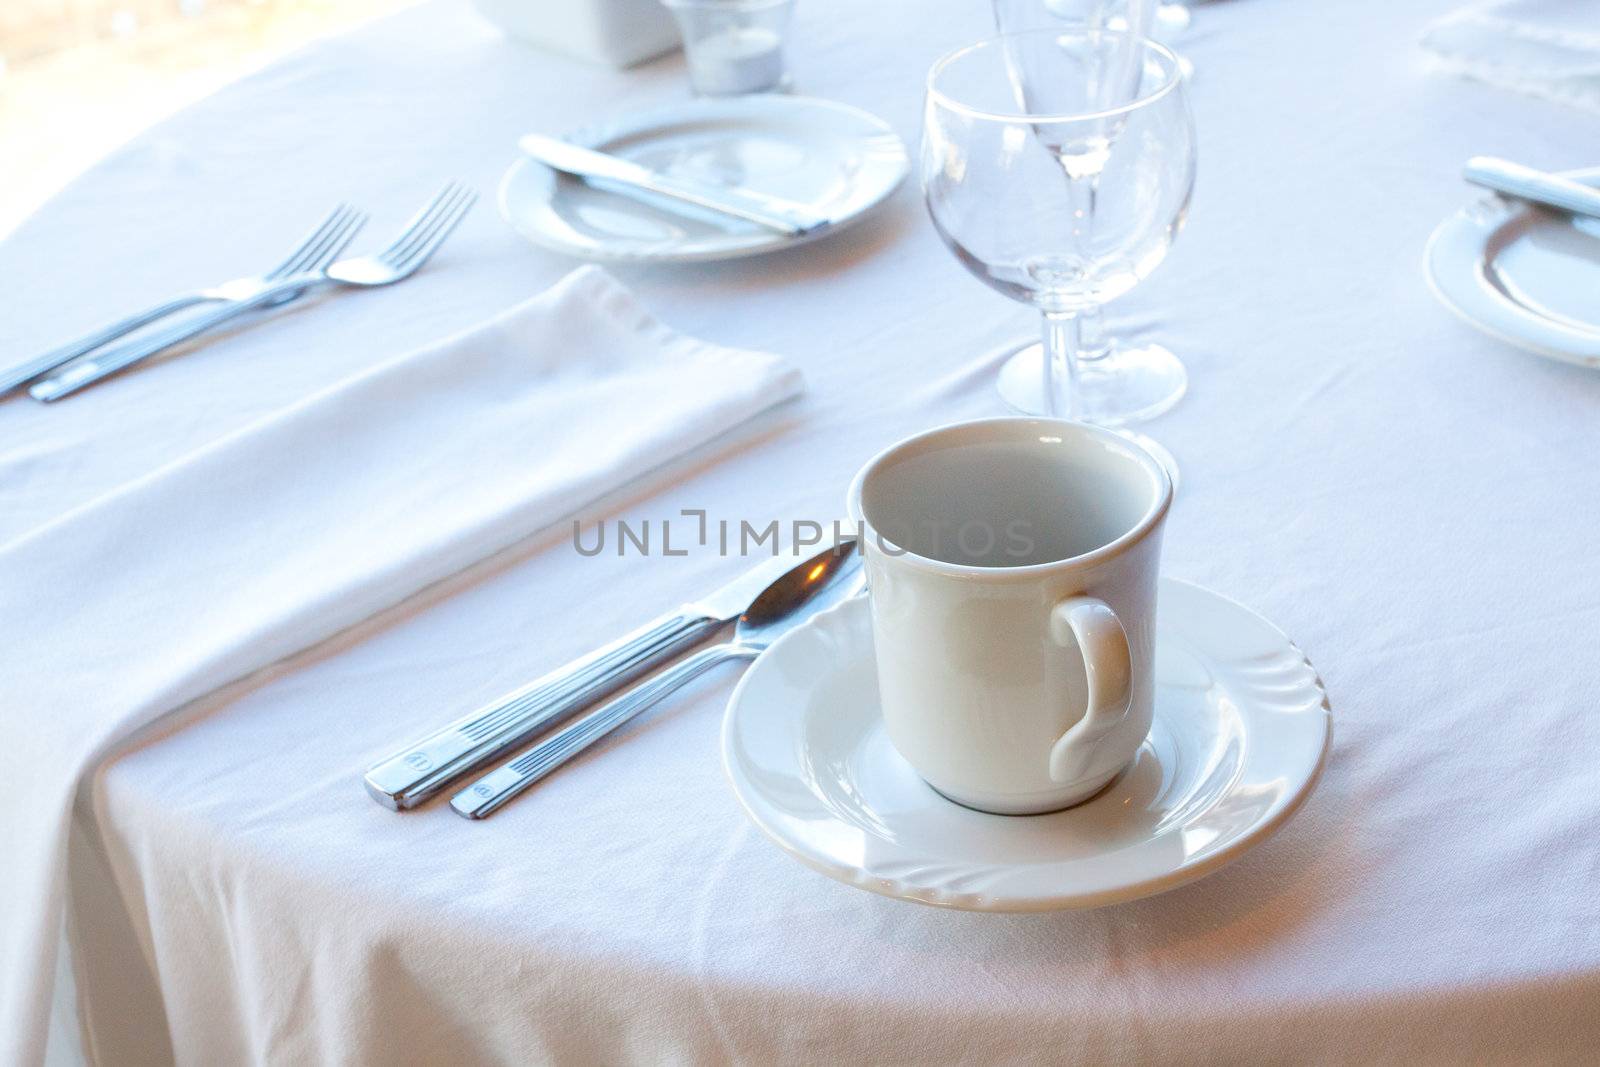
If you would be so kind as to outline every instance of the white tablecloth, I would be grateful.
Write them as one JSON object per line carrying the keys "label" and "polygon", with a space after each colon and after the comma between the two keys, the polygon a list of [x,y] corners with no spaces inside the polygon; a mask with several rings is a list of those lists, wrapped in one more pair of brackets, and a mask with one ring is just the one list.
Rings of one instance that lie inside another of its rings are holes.
{"label": "white tablecloth", "polygon": [[[627,629],[745,565],[701,550],[685,558],[581,557],[556,534],[205,701],[108,764],[83,795],[73,856],[74,964],[87,1053],[101,1062],[1039,1061],[1573,1060],[1600,1040],[1600,725],[1593,680],[1600,615],[1600,376],[1532,358],[1469,332],[1430,299],[1419,266],[1428,230],[1470,194],[1456,176],[1467,155],[1493,152],[1551,168],[1590,163],[1600,118],[1429,73],[1415,36],[1458,0],[1349,0],[1335,13],[1285,0],[1241,0],[1199,8],[1188,38],[1203,159],[1192,220],[1167,264],[1112,317],[1127,332],[1156,331],[1188,360],[1192,394],[1150,430],[1178,456],[1185,476],[1167,540],[1167,569],[1257,606],[1309,651],[1333,698],[1335,749],[1317,794],[1281,835],[1222,873],[1162,897],[1096,912],[1014,917],[947,913],[857,892],[798,866],[748,828],[720,776],[715,738],[731,678],[724,673],[484,823],[469,826],[440,805],[399,817],[364,796],[358,771],[397,743]],[[94,169],[0,245],[0,348],[22,354],[167,292],[268,261],[338,197],[366,204],[387,228],[452,175],[490,189],[524,129],[558,130],[685,92],[678,59],[617,75],[519,48],[446,0],[304,51],[156,128]],[[714,341],[792,355],[812,387],[740,452],[585,517],[658,520],[692,507],[732,521],[834,517],[855,466],[890,439],[938,423],[999,412],[988,351],[1033,326],[1028,313],[973,281],[941,247],[911,187],[860,229],[777,259],[620,273],[666,321]],[[8,539],[355,369],[482,319],[552,282],[572,264],[531,249],[481,209],[424,274],[393,290],[338,296],[56,406],[0,404],[0,540]],[[922,73],[939,52],[987,32],[986,4],[804,0],[795,19],[792,63],[800,89],[868,107],[916,142]],[[54,1053],[76,1052],[64,1005]]]}

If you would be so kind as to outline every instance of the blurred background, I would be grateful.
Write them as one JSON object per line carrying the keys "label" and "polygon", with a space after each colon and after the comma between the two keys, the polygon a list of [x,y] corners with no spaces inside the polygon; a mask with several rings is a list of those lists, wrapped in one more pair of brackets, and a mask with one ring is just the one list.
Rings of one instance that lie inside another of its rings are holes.
{"label": "blurred background", "polygon": [[61,186],[108,151],[170,113],[303,43],[408,5],[417,0],[0,0],[0,234],[5,234]]}

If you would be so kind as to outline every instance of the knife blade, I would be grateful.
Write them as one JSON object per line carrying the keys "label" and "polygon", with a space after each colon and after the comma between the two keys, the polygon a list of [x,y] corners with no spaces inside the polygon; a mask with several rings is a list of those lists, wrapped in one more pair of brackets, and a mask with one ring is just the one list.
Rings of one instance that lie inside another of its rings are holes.
{"label": "knife blade", "polygon": [[768,227],[791,237],[808,234],[829,224],[829,218],[805,204],[742,187],[715,185],[657,171],[635,162],[540,134],[527,134],[518,141],[523,153],[553,168],[575,176],[607,182],[608,189],[625,194],[632,190],[643,190]]}
{"label": "knife blade", "polygon": [[506,750],[552,724],[608,696],[660,664],[699,643],[746,611],[755,598],[795,563],[791,556],[781,555],[759,565],[705,597],[691,601],[607,645],[573,661],[426,736],[370,767],[364,775],[365,788],[378,803],[395,811],[412,808],[438,794],[455,778],[484,768]]}

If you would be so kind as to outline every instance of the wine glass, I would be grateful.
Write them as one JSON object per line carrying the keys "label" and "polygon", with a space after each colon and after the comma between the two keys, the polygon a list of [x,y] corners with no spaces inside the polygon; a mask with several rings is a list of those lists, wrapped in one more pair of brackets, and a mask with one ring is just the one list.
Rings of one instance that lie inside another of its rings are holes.
{"label": "wine glass", "polygon": [[1188,28],[1191,18],[1187,3],[1179,0],[1024,0],[994,0],[1001,33],[1019,31],[1032,27],[1007,21],[999,9],[1004,5],[1019,8],[1039,8],[1054,18],[1091,23],[1113,29],[1119,29],[1150,36],[1163,43],[1168,43]]}
{"label": "wine glass", "polygon": [[[1174,406],[1186,392],[1187,374],[1182,362],[1165,346],[1153,343],[1133,345],[1119,340],[1106,333],[1098,307],[1080,312],[1080,361],[1087,375],[1100,380],[1117,379],[1121,384],[1114,395],[1104,396],[1094,413],[1095,421],[1110,425],[1122,425],[1152,419]],[[1188,8],[1180,4],[1160,3],[1156,0],[991,0],[998,33],[1005,34],[1074,24],[1084,28],[1117,30],[1165,41],[1188,23]],[[1046,407],[1039,388],[1042,345],[1030,340],[1011,345],[997,385],[1007,404],[1028,414],[1042,413]],[[1179,62],[1187,77],[1189,70],[1181,56]]]}
{"label": "wine glass", "polygon": [[1000,34],[1023,32],[1034,29],[1058,27],[1063,23],[1076,23],[1086,28],[1118,30],[1141,36],[1155,36],[1152,29],[1156,19],[1158,0],[991,0],[997,29]]}
{"label": "wine glass", "polygon": [[1036,363],[1042,413],[1114,426],[1128,421],[1127,400],[1144,385],[1137,373],[1106,372],[1107,358],[1081,350],[1080,318],[1133,288],[1161,262],[1185,219],[1195,173],[1195,132],[1177,56],[1160,44],[1131,32],[1076,25],[1006,34],[959,50],[936,62],[927,78],[920,174],[930,218],[946,244],[969,271],[1005,295],[1041,310],[1045,358]]}

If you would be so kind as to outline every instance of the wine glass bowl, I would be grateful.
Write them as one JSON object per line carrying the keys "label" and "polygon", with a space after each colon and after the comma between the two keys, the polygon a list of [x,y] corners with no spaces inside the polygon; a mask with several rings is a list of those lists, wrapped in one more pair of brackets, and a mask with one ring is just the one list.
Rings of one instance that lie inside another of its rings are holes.
{"label": "wine glass bowl", "polygon": [[1098,383],[1076,349],[1076,316],[1127,293],[1161,263],[1185,220],[1194,182],[1195,135],[1178,60],[1168,49],[1134,33],[1074,26],[1008,34],[961,49],[936,63],[928,77],[920,171],[928,212],[943,241],[970,272],[1009,298],[1032,305],[1045,315],[1045,388],[1051,413],[1098,422],[1117,401],[1115,381]]}

